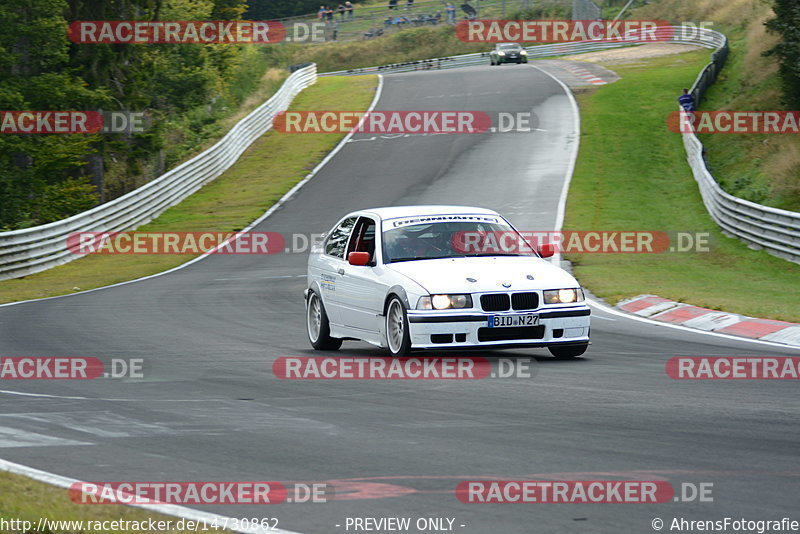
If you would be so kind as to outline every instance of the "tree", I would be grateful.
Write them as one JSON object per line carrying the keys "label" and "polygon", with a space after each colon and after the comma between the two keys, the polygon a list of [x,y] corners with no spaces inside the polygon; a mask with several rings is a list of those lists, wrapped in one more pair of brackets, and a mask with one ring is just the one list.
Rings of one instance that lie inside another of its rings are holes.
{"label": "tree", "polygon": [[778,56],[780,63],[779,71],[785,103],[792,109],[800,109],[800,67],[800,4],[795,0],[773,0],[773,10],[776,16],[765,24],[768,30],[781,36],[781,42],[764,54]]}
{"label": "tree", "polygon": [[[57,110],[80,110],[97,108],[108,102],[106,92],[89,89],[85,82],[69,68],[67,25],[63,15],[67,5],[65,0],[29,0],[0,4],[0,22],[4,29],[0,34],[0,110],[38,111]],[[91,145],[97,136],[52,134],[46,135],[2,134],[0,138],[0,227],[11,227],[36,223],[40,220],[41,202],[47,188],[67,178],[76,178],[86,163],[85,157],[93,151]],[[87,201],[95,202],[91,189],[82,189]]]}

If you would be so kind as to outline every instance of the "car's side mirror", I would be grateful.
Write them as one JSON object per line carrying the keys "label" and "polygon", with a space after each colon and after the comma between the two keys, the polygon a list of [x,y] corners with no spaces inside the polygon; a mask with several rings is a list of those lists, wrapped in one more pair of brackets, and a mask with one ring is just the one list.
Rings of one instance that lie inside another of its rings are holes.
{"label": "car's side mirror", "polygon": [[364,266],[368,265],[371,259],[370,253],[366,252],[350,252],[348,255],[348,264],[356,266]]}
{"label": "car's side mirror", "polygon": [[551,243],[543,243],[539,249],[539,255],[543,258],[548,258],[554,256],[556,249],[556,245]]}

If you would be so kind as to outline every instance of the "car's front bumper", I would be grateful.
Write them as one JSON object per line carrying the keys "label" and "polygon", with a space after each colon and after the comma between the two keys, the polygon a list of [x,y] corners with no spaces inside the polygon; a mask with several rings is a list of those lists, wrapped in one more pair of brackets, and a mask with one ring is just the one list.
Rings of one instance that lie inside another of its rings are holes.
{"label": "car's front bumper", "polygon": [[498,59],[498,63],[526,63],[527,61],[527,57],[510,57],[507,56],[503,57],[499,57]]}
{"label": "car's front bumper", "polygon": [[[459,312],[409,310],[408,317],[412,348],[425,349],[519,346],[546,346],[585,343],[589,341],[590,309],[584,305],[544,308],[527,312],[487,312],[474,310]],[[488,328],[489,317],[503,315],[517,315],[531,313],[539,315],[539,325],[530,327],[505,327]]]}

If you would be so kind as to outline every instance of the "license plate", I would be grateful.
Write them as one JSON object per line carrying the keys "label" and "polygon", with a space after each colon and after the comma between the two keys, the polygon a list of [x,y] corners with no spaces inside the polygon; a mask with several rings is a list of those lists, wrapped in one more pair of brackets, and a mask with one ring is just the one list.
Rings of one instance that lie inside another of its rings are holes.
{"label": "license plate", "polygon": [[529,326],[535,326],[539,324],[539,315],[535,314],[526,314],[522,315],[500,315],[490,316],[488,320],[488,327],[491,328],[512,327]]}

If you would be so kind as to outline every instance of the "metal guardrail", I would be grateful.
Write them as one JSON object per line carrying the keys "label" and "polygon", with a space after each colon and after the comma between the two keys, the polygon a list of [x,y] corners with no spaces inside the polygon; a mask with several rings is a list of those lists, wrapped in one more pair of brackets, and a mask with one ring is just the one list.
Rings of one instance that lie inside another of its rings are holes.
{"label": "metal guardrail", "polygon": [[[360,75],[382,73],[398,73],[422,70],[440,70],[487,64],[489,63],[489,52],[484,52],[437,58],[324,73],[319,76]],[[630,40],[606,42],[596,41],[587,41],[547,44],[525,47],[529,59],[556,57],[650,43],[654,40],[637,40],[635,35],[631,35]],[[665,42],[696,45],[716,49],[726,43],[726,37],[718,32],[702,28],[675,26],[658,27],[654,36],[660,42]]]}
{"label": "metal guardrail", "polygon": [[92,209],[62,220],[30,228],[0,233],[0,280],[15,278],[46,270],[79,258],[67,248],[67,237],[74,232],[109,232],[131,230],[153,219],[168,208],[177,204],[228,169],[255,140],[271,128],[273,118],[278,112],[286,110],[297,93],[317,81],[316,65],[312,64],[291,74],[280,88],[271,98],[240,121],[220,140],[207,150],[130,193]]}
{"label": "metal guardrail", "polygon": [[[709,214],[726,234],[740,239],[755,249],[763,249],[774,255],[800,264],[800,213],[766,206],[741,199],[724,191],[710,173],[704,157],[704,147],[694,132],[682,134],[689,164],[699,187],[703,201]],[[712,60],[699,75],[691,90],[695,103],[701,102],[706,91],[715,81],[727,58],[729,52],[727,38],[713,55]]]}

